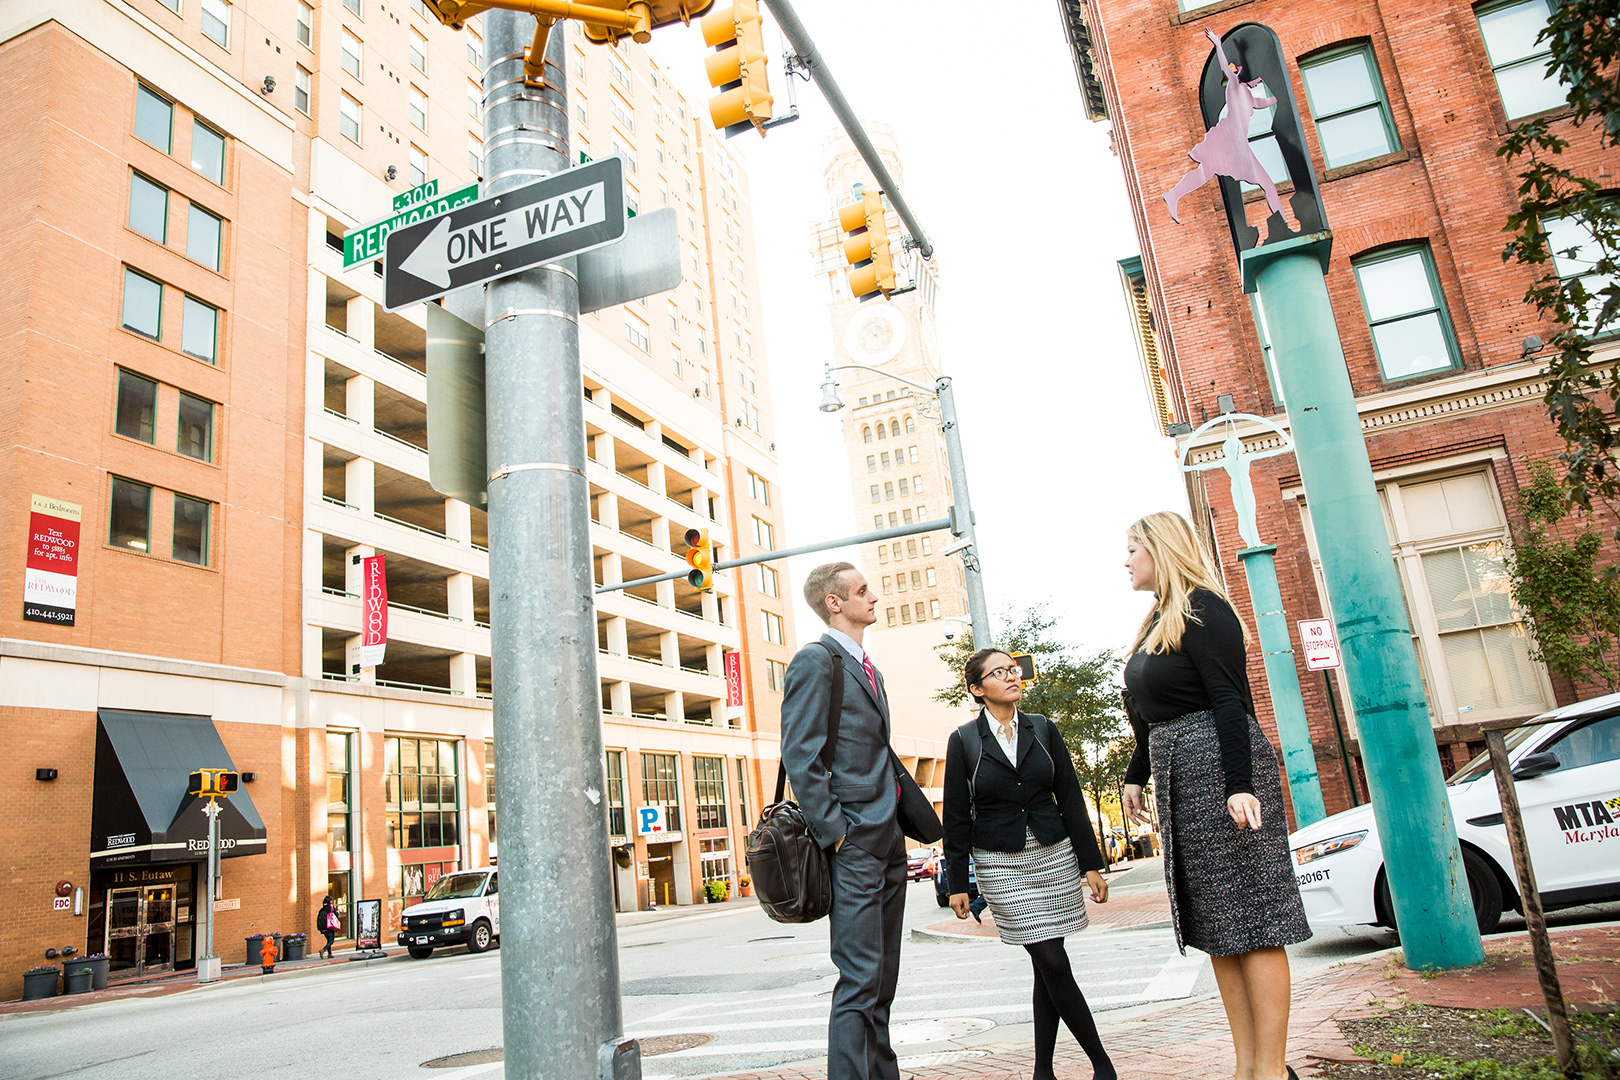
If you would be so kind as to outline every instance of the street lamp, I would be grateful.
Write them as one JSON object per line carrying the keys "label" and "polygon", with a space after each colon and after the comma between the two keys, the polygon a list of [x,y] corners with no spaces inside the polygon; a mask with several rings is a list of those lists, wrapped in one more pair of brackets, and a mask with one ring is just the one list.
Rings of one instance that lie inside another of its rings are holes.
{"label": "street lamp", "polygon": [[968,596],[970,618],[975,648],[985,648],[993,642],[976,543],[974,524],[960,439],[951,378],[940,374],[932,388],[878,368],[862,364],[852,363],[826,366],[819,409],[825,413],[835,413],[846,406],[838,395],[838,384],[833,373],[838,370],[857,369],[877,373],[933,397],[939,402],[940,416],[954,497],[951,515],[953,535],[959,540],[941,554],[961,553]]}

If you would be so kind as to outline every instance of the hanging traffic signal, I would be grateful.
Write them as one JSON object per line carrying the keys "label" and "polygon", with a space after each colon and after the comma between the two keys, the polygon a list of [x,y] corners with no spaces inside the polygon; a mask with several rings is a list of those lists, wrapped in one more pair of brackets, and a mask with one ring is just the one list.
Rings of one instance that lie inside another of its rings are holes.
{"label": "hanging traffic signal", "polygon": [[890,255],[888,230],[881,193],[863,190],[859,199],[839,208],[840,225],[848,234],[844,243],[845,257],[851,265],[847,271],[848,281],[853,295],[863,301],[878,293],[886,297],[895,289],[895,276]]}
{"label": "hanging traffic signal", "polygon": [[650,30],[680,22],[688,25],[692,18],[702,14],[712,6],[713,0],[706,3],[682,0],[595,0],[590,6],[580,5],[588,13],[592,8],[605,11],[626,13],[623,22],[603,23],[593,22],[589,14],[572,15],[566,11],[536,10],[566,8],[571,5],[551,3],[536,6],[495,4],[499,7],[512,6],[555,17],[576,17],[582,19],[584,36],[590,41],[600,44],[614,44],[627,37],[644,44],[651,39]]}
{"label": "hanging traffic signal", "polygon": [[715,7],[700,20],[704,42],[717,48],[707,59],[705,65],[709,83],[722,92],[710,102],[711,117],[716,127],[730,137],[751,125],[763,134],[765,122],[771,118],[773,101],[768,89],[765,52],[757,0],[735,0],[729,7]]}
{"label": "hanging traffic signal", "polygon": [[229,794],[238,791],[239,774],[233,771],[216,769],[206,769],[190,773],[189,777],[188,794],[211,798]]}
{"label": "hanging traffic signal", "polygon": [[695,588],[702,590],[711,589],[713,582],[713,553],[708,530],[690,529],[685,533],[685,541],[689,549],[686,555],[686,560],[691,569],[687,576],[687,581]]}

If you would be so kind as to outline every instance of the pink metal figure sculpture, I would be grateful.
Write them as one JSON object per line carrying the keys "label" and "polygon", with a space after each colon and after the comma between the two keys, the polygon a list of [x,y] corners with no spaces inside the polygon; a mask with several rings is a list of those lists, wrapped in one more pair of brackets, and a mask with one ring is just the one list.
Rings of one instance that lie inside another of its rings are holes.
{"label": "pink metal figure sculpture", "polygon": [[1251,147],[1247,137],[1252,115],[1257,108],[1265,108],[1277,103],[1274,97],[1256,98],[1250,91],[1263,80],[1239,81],[1239,66],[1228,61],[1219,38],[1211,29],[1204,32],[1213,44],[1225,79],[1226,113],[1188,153],[1198,164],[1170,191],[1163,195],[1172,219],[1179,223],[1177,208],[1180,199],[1200,187],[1218,174],[1260,186],[1270,210],[1279,215],[1285,214],[1274,183]]}

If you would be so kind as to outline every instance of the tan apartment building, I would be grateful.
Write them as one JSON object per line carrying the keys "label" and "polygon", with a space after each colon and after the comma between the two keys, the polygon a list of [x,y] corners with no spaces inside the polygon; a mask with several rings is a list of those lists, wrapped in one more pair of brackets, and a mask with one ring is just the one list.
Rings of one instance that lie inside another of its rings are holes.
{"label": "tan apartment building", "polygon": [[[812,225],[811,244],[815,270],[827,281],[834,350],[831,365],[863,365],[834,371],[846,409],[840,414],[852,496],[852,531],[860,533],[945,518],[954,499],[936,400],[889,376],[932,387],[943,369],[935,319],[939,288],[937,265],[915,257],[902,267],[899,217],[890,210],[891,248],[904,292],[862,303],[850,295],[838,209],[874,185],[872,175],[847,136],[836,132],[822,149],[829,217]],[[860,547],[861,570],[880,597],[879,617],[868,641],[890,692],[896,750],[938,802],[943,781],[945,738],[964,717],[933,698],[952,678],[934,650],[948,635],[968,632],[968,603],[961,561],[940,554],[953,535],[944,530]],[[898,141],[888,125],[867,121],[865,126],[892,176],[904,183]]]}
{"label": "tan apartment building", "polygon": [[[392,945],[399,914],[444,872],[498,859],[491,719],[487,523],[483,509],[442,497],[427,484],[424,309],[383,310],[378,266],[344,266],[341,235],[389,212],[392,197],[432,178],[446,191],[477,181],[482,134],[479,31],[443,28],[418,5],[349,0],[287,6],[256,0],[90,0],[31,10],[0,43],[0,82],[10,95],[0,167],[9,184],[0,280],[0,379],[15,406],[0,416],[0,534],[12,556],[0,572],[0,790],[11,913],[0,920],[0,998],[17,996],[21,973],[52,947],[110,953],[116,978],[195,965],[206,832],[185,776],[196,767],[234,767],[245,783],[226,805],[216,944],[226,963],[241,963],[246,934],[311,931],[322,897],[384,900],[383,943]],[[597,580],[603,584],[681,568],[684,530],[710,528],[723,558],[783,544],[747,177],[706,119],[638,46],[604,50],[569,32],[576,150],[625,156],[632,206],[675,209],[685,260],[679,289],[580,320]],[[741,839],[760,805],[760,775],[774,776],[779,689],[793,634],[783,577],[754,568],[719,575],[710,594],[677,582],[601,595],[598,611],[607,815],[614,863],[618,906],[692,902],[706,880],[737,880]],[[356,671],[359,556],[386,556],[391,630],[384,664]],[[635,807],[666,806],[671,831],[652,846],[633,832]],[[727,708],[725,653],[742,652],[743,706]]]}

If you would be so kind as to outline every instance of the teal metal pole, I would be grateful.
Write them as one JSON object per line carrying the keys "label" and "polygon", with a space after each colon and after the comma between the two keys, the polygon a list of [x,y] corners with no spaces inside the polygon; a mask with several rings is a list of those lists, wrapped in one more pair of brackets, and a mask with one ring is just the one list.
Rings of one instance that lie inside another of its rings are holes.
{"label": "teal metal pole", "polygon": [[1451,969],[1483,963],[1483,950],[1442,775],[1402,596],[1325,278],[1332,236],[1326,231],[1242,252],[1243,289],[1258,294],[1271,336],[1274,361],[1340,641],[1394,907],[1409,969]]}
{"label": "teal metal pole", "polygon": [[1326,813],[1292,647],[1292,640],[1284,611],[1274,563],[1275,545],[1264,545],[1240,551],[1254,610],[1272,706],[1283,756],[1297,828],[1303,828],[1324,818]]}

